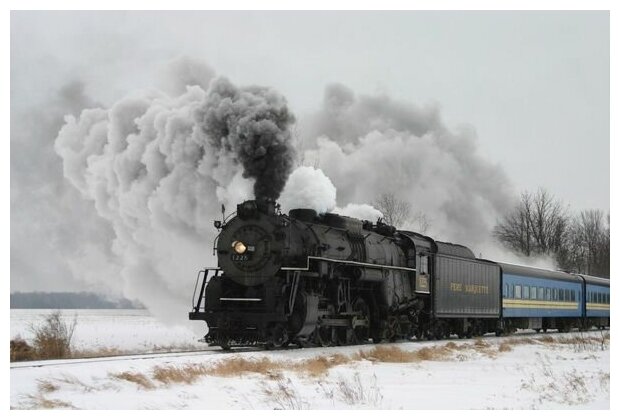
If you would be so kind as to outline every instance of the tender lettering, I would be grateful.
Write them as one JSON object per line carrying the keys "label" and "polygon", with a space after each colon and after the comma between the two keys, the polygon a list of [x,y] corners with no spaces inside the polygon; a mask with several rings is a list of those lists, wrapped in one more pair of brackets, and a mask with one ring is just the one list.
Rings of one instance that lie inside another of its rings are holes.
{"label": "tender lettering", "polygon": [[489,294],[489,287],[485,285],[470,284],[466,284],[451,282],[450,285],[450,290],[453,292],[463,292],[469,294]]}

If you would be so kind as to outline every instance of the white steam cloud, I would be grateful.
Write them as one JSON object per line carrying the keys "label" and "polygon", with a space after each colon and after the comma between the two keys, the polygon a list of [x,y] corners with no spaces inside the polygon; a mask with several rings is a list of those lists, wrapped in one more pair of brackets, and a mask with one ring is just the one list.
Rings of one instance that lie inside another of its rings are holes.
{"label": "white steam cloud", "polygon": [[368,221],[375,222],[380,218],[383,218],[384,215],[379,210],[368,204],[357,204],[351,203],[342,208],[337,207],[331,211],[341,215]]}
{"label": "white steam cloud", "polygon": [[[386,96],[356,96],[344,85],[332,85],[326,89],[323,109],[313,117],[306,129],[304,144],[311,145],[304,152],[304,160],[315,163],[338,188],[338,204],[343,207],[350,203],[373,203],[381,193],[394,193],[397,198],[408,202],[414,212],[422,212],[430,219],[431,225],[428,233],[442,239],[474,247],[488,241],[496,219],[512,202],[512,188],[501,168],[488,163],[477,152],[474,134],[469,129],[454,134],[442,124],[437,110],[432,108],[420,108],[396,101]],[[398,228],[416,228],[407,225]]]}
{"label": "white steam cloud", "polygon": [[326,213],[335,207],[336,203],[336,188],[322,170],[304,166],[300,166],[294,171],[289,178],[284,188],[280,201],[281,206],[283,211],[288,213],[291,210],[297,208],[310,208],[315,210],[319,213]]}
{"label": "white steam cloud", "polygon": [[[341,84],[327,87],[323,109],[302,124],[302,150],[294,149],[290,128],[294,120],[284,98],[272,89],[257,87],[239,88],[223,78],[216,78],[209,67],[194,60],[175,60],[167,76],[172,78],[163,91],[154,90],[131,95],[106,108],[84,109],[79,116],[68,116],[56,140],[54,149],[62,159],[65,177],[88,199],[92,201],[100,218],[110,224],[113,235],[110,245],[85,247],[83,255],[72,262],[73,271],[88,282],[106,282],[129,297],[142,300],[152,312],[170,320],[185,320],[196,272],[202,267],[216,263],[211,251],[216,232],[211,222],[220,217],[222,203],[230,210],[241,201],[258,196],[278,198],[284,211],[302,207],[374,221],[383,215],[371,205],[383,192],[391,192],[431,219],[430,235],[471,246],[487,242],[495,219],[511,201],[510,184],[500,169],[484,161],[477,153],[472,132],[451,133],[441,122],[436,108],[419,108],[381,96],[357,96]],[[302,165],[295,168],[295,156],[301,157]],[[304,166],[302,162],[314,162],[314,167]]]}

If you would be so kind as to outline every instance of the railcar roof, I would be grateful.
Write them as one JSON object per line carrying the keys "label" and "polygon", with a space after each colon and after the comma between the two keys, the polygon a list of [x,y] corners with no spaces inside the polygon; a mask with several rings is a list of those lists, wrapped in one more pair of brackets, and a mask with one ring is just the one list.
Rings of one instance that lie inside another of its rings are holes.
{"label": "railcar roof", "polygon": [[591,284],[596,284],[606,286],[610,286],[610,279],[609,279],[598,277],[582,274],[576,274],[584,279],[586,283]]}
{"label": "railcar roof", "polygon": [[581,283],[582,279],[575,275],[560,271],[531,267],[500,262],[496,263],[501,266],[503,272],[507,274],[511,274],[532,277],[536,277],[546,279],[558,280]]}
{"label": "railcar roof", "polygon": [[475,256],[471,250],[465,246],[446,242],[435,241],[437,248],[437,253],[439,254],[450,255],[468,259],[475,259]]}

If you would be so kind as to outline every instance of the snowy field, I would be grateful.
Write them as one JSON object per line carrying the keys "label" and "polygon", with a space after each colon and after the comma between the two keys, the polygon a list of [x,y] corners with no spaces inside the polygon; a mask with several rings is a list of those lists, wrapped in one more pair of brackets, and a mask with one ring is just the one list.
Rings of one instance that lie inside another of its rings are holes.
{"label": "snowy field", "polygon": [[92,409],[610,409],[610,365],[609,332],[592,331],[587,333],[555,334],[519,334],[509,337],[460,340],[355,346],[342,348],[314,348],[269,352],[265,351],[205,352],[172,357],[159,355],[146,358],[70,361],[57,365],[11,363],[10,402],[13,409],[65,408]]}
{"label": "snowy field", "polygon": [[[116,310],[104,309],[102,310],[62,310],[61,314],[66,323],[70,324],[75,316],[77,321],[72,343],[77,351],[88,351],[95,352],[102,350],[125,352],[144,352],[166,350],[181,350],[206,348],[205,344],[197,342],[207,331],[206,324],[187,320],[187,326],[173,326],[165,325],[153,317],[145,310]],[[10,331],[11,338],[20,337],[28,341],[32,336],[30,326],[40,324],[46,315],[50,314],[54,310],[11,309]]]}

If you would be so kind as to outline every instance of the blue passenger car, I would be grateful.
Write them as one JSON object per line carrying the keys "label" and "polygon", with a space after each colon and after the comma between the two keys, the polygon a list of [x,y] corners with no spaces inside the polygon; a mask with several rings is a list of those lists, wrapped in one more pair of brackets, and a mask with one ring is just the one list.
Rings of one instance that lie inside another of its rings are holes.
{"label": "blue passenger car", "polygon": [[585,303],[584,307],[586,319],[589,326],[605,327],[609,326],[610,308],[610,280],[602,278],[585,275],[578,275],[584,280],[585,286]]}
{"label": "blue passenger car", "polygon": [[562,272],[503,263],[499,263],[502,270],[502,314],[504,326],[504,330],[509,331],[519,328],[526,328],[538,330],[557,329],[564,331],[578,326],[583,313],[583,279],[579,276]]}

